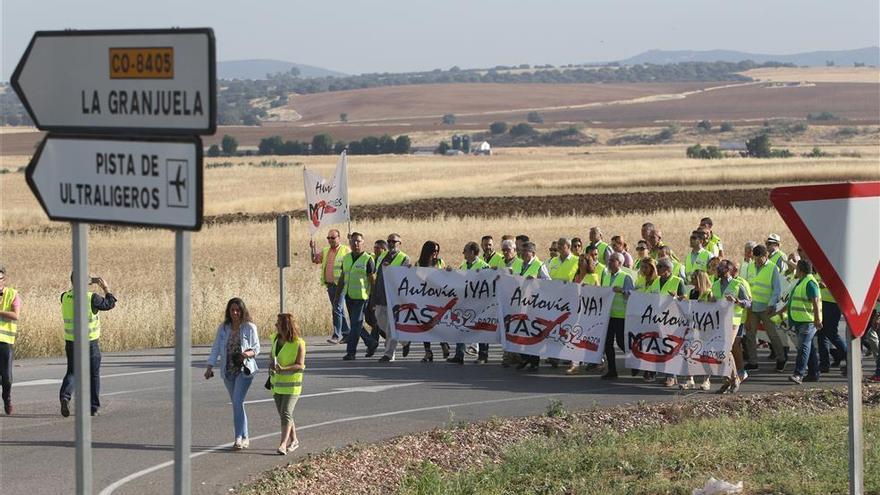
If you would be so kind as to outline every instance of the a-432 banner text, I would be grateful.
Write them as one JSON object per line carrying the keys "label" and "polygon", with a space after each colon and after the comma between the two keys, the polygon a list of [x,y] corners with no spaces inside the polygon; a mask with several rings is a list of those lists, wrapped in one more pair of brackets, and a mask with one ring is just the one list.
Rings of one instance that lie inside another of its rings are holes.
{"label": "a-432 banner text", "polygon": [[498,330],[499,318],[496,297],[496,280],[500,276],[497,270],[465,271],[451,271],[417,267],[413,268],[387,266],[383,271],[392,336],[402,341],[462,343],[499,343]]}
{"label": "a-432 banner text", "polygon": [[666,295],[633,292],[628,299],[625,324],[627,345],[626,364],[628,368],[665,373],[682,376],[703,375],[729,376],[732,363],[731,351],[734,338],[732,327],[733,305],[726,301],[713,302],[681,301]]}
{"label": "a-432 banner text", "polygon": [[586,287],[576,284],[528,279],[507,274],[500,270],[450,271],[427,268],[385,267],[384,276],[392,336],[400,340],[411,341],[461,343],[503,343],[504,349],[513,352],[585,362],[600,362],[609,319],[613,293],[609,288]]}
{"label": "a-432 banner text", "polygon": [[497,283],[497,297],[501,315],[504,350],[547,358],[556,358],[578,362],[601,363],[614,292],[609,288],[589,286],[550,280],[528,279],[507,275],[500,278]]}

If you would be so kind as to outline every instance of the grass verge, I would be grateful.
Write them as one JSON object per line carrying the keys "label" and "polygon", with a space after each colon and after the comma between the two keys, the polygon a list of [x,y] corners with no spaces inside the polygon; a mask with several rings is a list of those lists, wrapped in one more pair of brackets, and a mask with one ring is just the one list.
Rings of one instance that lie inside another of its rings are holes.
{"label": "grass verge", "polygon": [[[549,401],[546,415],[521,418],[492,418],[484,422],[469,424],[450,423],[447,427],[398,437],[373,445],[358,444],[308,456],[286,466],[279,466],[234,491],[247,494],[321,493],[425,495],[442,494],[617,494],[691,493],[692,488],[702,487],[710,476],[732,482],[744,481],[746,493],[847,494],[847,446],[846,389],[796,389],[788,392],[692,398],[669,403],[642,404],[568,411],[560,401]],[[865,492],[880,494],[880,385],[864,386]]]}
{"label": "grass verge", "polygon": [[[595,435],[578,427],[557,436],[531,439],[512,445],[502,453],[500,463],[450,474],[429,462],[424,462],[409,472],[398,493],[408,495],[449,494],[690,494],[693,488],[701,487],[710,476],[732,482],[743,481],[747,493],[827,494],[846,493],[848,489],[847,416],[845,409],[819,414],[802,411],[767,413],[754,417],[691,419],[671,427],[644,426],[625,433],[606,430]],[[865,477],[867,494],[880,492],[880,444],[877,430],[880,425],[880,411],[868,408],[865,415]]]}

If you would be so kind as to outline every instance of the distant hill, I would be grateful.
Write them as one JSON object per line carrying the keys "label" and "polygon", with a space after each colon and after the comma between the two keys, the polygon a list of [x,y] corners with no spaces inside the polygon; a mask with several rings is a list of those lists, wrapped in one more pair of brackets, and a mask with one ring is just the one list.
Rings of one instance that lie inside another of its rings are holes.
{"label": "distant hill", "polygon": [[278,60],[264,59],[255,59],[251,60],[243,60],[221,61],[217,63],[217,79],[265,79],[267,74],[282,72],[287,72],[293,67],[297,67],[301,72],[301,76],[309,78],[330,76],[343,77],[348,75],[340,72],[313,66]]}
{"label": "distant hill", "polygon": [[745,60],[751,60],[759,64],[772,61],[786,63],[792,63],[799,66],[825,66],[827,61],[833,61],[836,66],[851,66],[856,62],[871,65],[880,65],[880,47],[868,47],[853,50],[819,51],[785,55],[769,55],[727,50],[712,50],[704,51],[682,50],[677,51],[663,50],[651,50],[617,62],[623,65],[632,65],[648,63],[653,64],[669,64],[687,62],[739,62]]}

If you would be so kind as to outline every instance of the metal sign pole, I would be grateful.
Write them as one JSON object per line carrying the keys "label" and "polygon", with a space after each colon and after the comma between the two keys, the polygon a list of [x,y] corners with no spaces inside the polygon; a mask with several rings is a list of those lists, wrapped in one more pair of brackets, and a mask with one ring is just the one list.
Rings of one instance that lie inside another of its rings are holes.
{"label": "metal sign pole", "polygon": [[178,230],[175,233],[175,397],[174,405],[175,445],[174,491],[175,495],[188,495],[191,491],[191,381],[192,377],[191,362],[191,339],[190,335],[191,319],[191,287],[192,269],[191,232]]}
{"label": "metal sign pole", "polygon": [[863,429],[862,406],[862,388],[861,377],[862,373],[861,338],[853,336],[850,326],[846,325],[849,344],[847,354],[848,387],[849,447],[850,495],[862,495],[864,482],[863,477]]}
{"label": "metal sign pole", "polygon": [[76,492],[81,495],[92,494],[92,472],[90,394],[91,383],[90,372],[90,345],[88,337],[88,322],[87,317],[90,303],[87,299],[88,257],[88,224],[75,222],[71,224],[72,232],[73,289],[74,293],[74,351],[75,401],[75,428],[76,450],[75,456],[76,470]]}
{"label": "metal sign pole", "polygon": [[279,269],[279,313],[285,313],[285,297],[284,268],[290,266],[290,244],[289,246],[290,234],[289,228],[290,222],[290,218],[287,214],[276,217],[276,233],[277,255],[277,265]]}

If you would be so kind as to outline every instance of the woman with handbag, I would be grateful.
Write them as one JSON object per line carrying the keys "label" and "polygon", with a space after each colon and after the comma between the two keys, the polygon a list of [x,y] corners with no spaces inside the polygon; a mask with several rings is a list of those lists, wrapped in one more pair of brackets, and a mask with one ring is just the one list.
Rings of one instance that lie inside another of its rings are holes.
{"label": "woman with handbag", "polygon": [[266,384],[267,388],[271,388],[276,406],[281,422],[281,440],[276,452],[281,455],[285,455],[297,449],[299,445],[293,418],[293,411],[301,393],[306,347],[300,331],[291,314],[284,313],[279,315],[276,324],[276,333],[272,339],[270,366],[270,377]]}
{"label": "woman with handbag", "polygon": [[226,307],[224,321],[218,328],[208,361],[208,365],[204,375],[207,380],[214,376],[213,367],[222,364],[221,376],[229,394],[232,403],[235,439],[232,448],[236,450],[249,448],[248,422],[244,407],[244,399],[258,369],[255,358],[261,349],[256,325],[252,321],[243,301],[237,297],[229,300]]}

